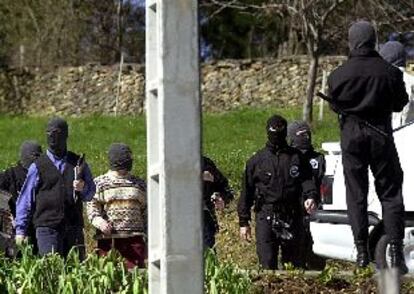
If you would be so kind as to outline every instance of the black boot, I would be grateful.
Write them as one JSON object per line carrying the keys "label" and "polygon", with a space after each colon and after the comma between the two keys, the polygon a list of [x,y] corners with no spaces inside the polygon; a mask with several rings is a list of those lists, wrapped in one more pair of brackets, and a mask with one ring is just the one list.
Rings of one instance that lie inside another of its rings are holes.
{"label": "black boot", "polygon": [[361,268],[367,267],[369,263],[369,256],[367,242],[363,241],[357,241],[355,245],[356,245],[357,253],[357,257],[356,262],[358,267]]}
{"label": "black boot", "polygon": [[391,240],[389,244],[390,265],[391,268],[397,268],[399,271],[400,275],[404,275],[408,273],[408,269],[405,263],[405,260],[403,252],[403,244],[401,240]]}

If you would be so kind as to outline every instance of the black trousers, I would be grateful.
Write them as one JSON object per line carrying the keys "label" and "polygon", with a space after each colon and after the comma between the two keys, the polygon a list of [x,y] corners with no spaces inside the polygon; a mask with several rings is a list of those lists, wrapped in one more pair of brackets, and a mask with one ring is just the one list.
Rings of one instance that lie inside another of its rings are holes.
{"label": "black trousers", "polygon": [[300,248],[303,229],[303,222],[301,213],[296,217],[292,224],[292,229],[293,239],[287,241],[276,238],[275,234],[272,230],[271,219],[274,212],[263,210],[256,213],[256,248],[259,262],[263,269],[269,269],[274,270],[278,268],[278,261],[279,247],[281,251],[281,260],[282,264],[291,262],[296,267],[302,267],[302,261],[300,257]]}
{"label": "black trousers", "polygon": [[206,210],[204,211],[203,226],[203,238],[204,248],[213,248],[215,245],[215,235],[217,231],[217,224],[212,212]]}
{"label": "black trousers", "polygon": [[[347,119],[341,123],[341,138],[342,160],[344,171],[346,190],[346,200],[348,209],[348,213],[355,241],[367,241],[368,237],[368,228],[367,197],[369,184],[368,181],[368,168],[370,168],[375,179],[375,189],[381,203],[385,233],[392,239],[403,239],[404,235],[404,207],[402,193],[403,172],[401,168],[397,151],[392,137],[386,137],[369,127],[360,122],[351,119]],[[391,125],[387,123],[383,125],[377,124],[376,126],[391,134]]]}

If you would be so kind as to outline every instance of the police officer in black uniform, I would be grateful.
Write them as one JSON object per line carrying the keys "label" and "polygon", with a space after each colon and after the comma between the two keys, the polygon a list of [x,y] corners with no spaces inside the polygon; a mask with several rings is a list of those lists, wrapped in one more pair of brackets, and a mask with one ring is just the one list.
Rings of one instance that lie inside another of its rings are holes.
{"label": "police officer in black uniform", "polygon": [[348,60],[328,77],[329,94],[333,100],[332,108],[340,114],[341,144],[346,190],[348,213],[357,250],[357,265],[361,267],[367,266],[369,262],[368,249],[368,223],[367,204],[368,182],[368,166],[375,177],[375,188],[382,205],[384,226],[384,230],[390,239],[390,261],[391,267],[398,268],[403,275],[407,270],[402,251],[404,232],[404,207],[402,195],[403,174],[392,134],[391,117],[392,112],[400,112],[408,101],[402,74],[400,70],[383,60],[375,50],[376,38],[376,33],[372,25],[365,21],[355,22],[350,28],[348,36],[351,51]]}
{"label": "police officer in black uniform", "polygon": [[229,186],[227,178],[225,177],[210,158],[204,156],[202,157],[203,195],[203,218],[204,216],[203,236],[204,246],[207,248],[213,248],[215,244],[215,234],[218,232],[219,228],[216,215],[216,210],[222,210],[234,197],[233,192]]}
{"label": "police officer in black uniform", "polygon": [[[246,165],[243,182],[242,191],[238,205],[238,212],[241,238],[249,241],[251,237],[251,231],[249,223],[251,219],[251,208],[254,204],[256,215],[256,248],[260,263],[264,269],[277,269],[278,248],[281,247],[283,263],[290,262],[295,266],[303,266],[298,253],[303,227],[303,205],[309,213],[316,209],[317,194],[312,178],[312,172],[309,164],[303,157],[300,151],[289,146],[286,141],[287,131],[287,121],[279,115],[274,115],[268,121],[266,127],[268,138],[266,146],[249,159]],[[306,199],[304,204],[302,199]]]}
{"label": "police officer in black uniform", "polygon": [[[305,121],[294,121],[288,125],[288,131],[289,145],[300,150],[305,158],[310,163],[312,170],[312,177],[315,184],[318,195],[318,203],[320,199],[320,188],[326,169],[326,164],[324,156],[322,153],[315,151],[312,145],[312,138],[310,126]],[[305,267],[309,269],[315,269],[320,270],[325,267],[325,260],[321,257],[314,254],[312,249],[313,241],[310,229],[310,215],[304,210],[304,234],[302,240],[301,250],[300,255]]]}

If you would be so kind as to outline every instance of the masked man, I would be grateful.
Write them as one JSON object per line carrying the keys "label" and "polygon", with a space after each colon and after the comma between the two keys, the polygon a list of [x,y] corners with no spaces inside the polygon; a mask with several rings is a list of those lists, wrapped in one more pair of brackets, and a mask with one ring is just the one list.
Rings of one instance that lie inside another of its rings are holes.
{"label": "masked man", "polygon": [[251,208],[254,204],[256,215],[256,248],[260,263],[264,269],[277,269],[277,260],[279,245],[282,252],[282,263],[290,262],[295,266],[302,266],[303,263],[299,256],[300,244],[303,228],[303,206],[309,214],[316,209],[317,194],[312,177],[312,172],[309,164],[303,157],[300,151],[289,146],[286,141],[287,131],[287,122],[282,116],[274,115],[267,122],[266,128],[268,139],[267,145],[247,161],[243,182],[242,191],[238,205],[238,212],[240,228],[240,235],[243,240],[251,240],[250,222],[251,218]]}
{"label": "masked man", "polygon": [[35,228],[39,254],[43,255],[54,252],[66,257],[70,249],[75,246],[82,260],[85,254],[83,227],[83,201],[89,201],[95,193],[95,186],[88,164],[83,164],[80,179],[76,180],[74,170],[79,161],[79,156],[67,150],[68,128],[67,122],[60,118],[53,118],[48,122],[46,130],[48,148],[46,154],[41,155],[29,168],[26,181],[22,188],[21,193],[17,201],[16,218],[16,243],[20,243],[26,239],[31,214]]}
{"label": "masked man", "polygon": [[385,60],[401,70],[403,74],[403,78],[405,85],[406,91],[409,98],[409,101],[402,111],[400,112],[393,113],[392,118],[392,125],[394,129],[402,126],[414,120],[414,76],[406,71],[406,52],[404,46],[400,42],[396,41],[389,41],[382,46],[379,53]]}
{"label": "masked man", "polygon": [[346,190],[346,199],[349,218],[357,251],[357,265],[364,268],[369,264],[368,243],[368,220],[367,203],[369,183],[368,178],[369,167],[375,179],[375,188],[382,206],[384,230],[390,239],[389,251],[390,255],[390,267],[399,269],[402,274],[406,273],[407,269],[402,251],[404,234],[404,206],[402,194],[403,173],[394,141],[392,131],[391,117],[393,112],[400,112],[408,102],[408,97],[406,91],[402,72],[384,60],[375,49],[377,37],[374,27],[369,22],[361,21],[353,24],[349,29],[348,36],[350,51],[349,59],[343,64],[332,72],[328,79],[329,93],[332,100],[332,109],[340,114],[340,124],[342,159]]}
{"label": "masked man", "polygon": [[20,147],[20,159],[15,166],[10,167],[0,174],[0,189],[9,192],[13,196],[9,202],[10,210],[15,218],[16,214],[16,201],[27,175],[27,172],[30,165],[41,155],[42,151],[41,146],[35,141],[24,141]]}
{"label": "masked man", "polygon": [[[288,125],[288,134],[289,142],[291,146],[300,150],[306,161],[308,161],[312,169],[312,176],[318,195],[318,203],[320,199],[320,188],[324,174],[325,174],[326,164],[325,159],[323,154],[315,151],[312,145],[312,139],[311,130],[308,124],[302,121],[295,121]],[[325,260],[313,253],[312,248],[313,242],[310,230],[310,215],[304,210],[304,233],[302,241],[301,258],[303,261],[306,268],[320,270],[324,268],[325,264]]]}
{"label": "masked man", "polygon": [[[35,141],[24,141],[20,147],[20,159],[18,163],[14,166],[10,167],[0,174],[0,189],[9,192],[12,196],[9,200],[8,204],[11,212],[14,218],[16,217],[16,202],[19,194],[26,178],[28,169],[31,164],[41,155],[42,151],[41,146]],[[34,246],[33,250],[35,254],[37,251],[37,245],[35,235],[35,231],[30,218],[28,229],[28,235],[30,244]]]}
{"label": "masked man", "polygon": [[130,269],[136,266],[141,267],[145,266],[144,262],[147,257],[147,246],[144,239],[147,234],[147,210],[146,187],[145,181],[135,176],[130,173],[133,165],[132,151],[127,145],[120,143],[115,143],[111,145],[108,154],[109,164],[110,170],[106,173],[95,178],[96,188],[96,193],[91,201],[87,205],[88,217],[92,224],[97,230],[97,242],[98,254],[105,255],[112,249],[116,249],[124,257],[126,266]]}

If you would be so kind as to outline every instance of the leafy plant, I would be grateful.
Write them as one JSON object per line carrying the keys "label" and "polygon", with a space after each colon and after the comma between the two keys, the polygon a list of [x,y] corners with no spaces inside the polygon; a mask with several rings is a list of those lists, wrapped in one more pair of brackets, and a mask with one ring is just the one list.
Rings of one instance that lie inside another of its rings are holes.
{"label": "leafy plant", "polygon": [[289,277],[295,279],[293,278],[303,277],[304,271],[303,269],[297,268],[290,262],[283,264],[284,269],[285,269],[288,276]]}
{"label": "leafy plant", "polygon": [[319,283],[323,284],[324,285],[328,285],[334,281],[339,271],[339,270],[338,266],[334,265],[330,265],[328,264],[320,274],[319,274],[317,280],[318,278]]}
{"label": "leafy plant", "polygon": [[205,254],[205,280],[204,284],[205,292],[211,294],[223,294],[227,293],[232,294],[240,294],[249,293],[251,281],[247,273],[243,272],[239,269],[233,264],[227,263],[219,263],[218,259],[215,253],[211,250],[207,250]]}

